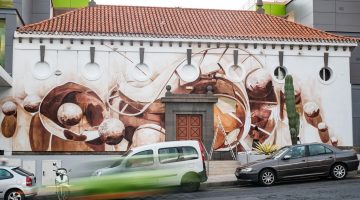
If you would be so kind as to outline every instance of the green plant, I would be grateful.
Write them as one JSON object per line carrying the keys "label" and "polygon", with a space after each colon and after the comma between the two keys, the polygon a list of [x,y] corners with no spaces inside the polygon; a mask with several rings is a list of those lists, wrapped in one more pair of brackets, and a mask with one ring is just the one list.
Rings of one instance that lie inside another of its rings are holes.
{"label": "green plant", "polygon": [[288,118],[288,122],[290,134],[291,135],[292,145],[297,144],[297,142],[299,131],[299,126],[300,122],[299,115],[296,111],[296,107],[295,96],[294,92],[293,79],[291,75],[287,75],[285,78],[285,97],[286,109]]}
{"label": "green plant", "polygon": [[271,154],[277,150],[277,146],[272,144],[258,143],[256,146],[255,151],[261,154],[269,155]]}

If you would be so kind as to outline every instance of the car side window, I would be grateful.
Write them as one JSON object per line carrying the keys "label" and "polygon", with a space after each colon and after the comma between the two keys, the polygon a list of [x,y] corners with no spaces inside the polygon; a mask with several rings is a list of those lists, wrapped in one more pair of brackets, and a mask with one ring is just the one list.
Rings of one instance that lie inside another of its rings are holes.
{"label": "car side window", "polygon": [[4,169],[0,169],[0,180],[9,179],[13,177],[13,175],[8,171]]}
{"label": "car side window", "polygon": [[309,145],[309,154],[310,156],[314,156],[326,154],[330,154],[333,153],[331,150],[322,145],[318,144],[313,144],[315,145]]}
{"label": "car side window", "polygon": [[298,146],[291,148],[286,154],[286,155],[290,155],[291,157],[291,159],[293,159],[305,157],[305,146]]}
{"label": "car side window", "polygon": [[182,150],[182,155],[181,159],[184,160],[188,160],[197,159],[199,158],[198,153],[196,149],[192,147],[183,147],[181,148]]}
{"label": "car side window", "polygon": [[325,147],[325,150],[326,154],[332,154],[334,152],[330,149]]}
{"label": "car side window", "polygon": [[198,154],[195,148],[191,147],[172,147],[168,148],[165,148],[159,149],[158,154],[159,152],[159,162],[163,164],[166,163],[178,162],[183,161],[189,160],[196,159],[198,158]]}
{"label": "car side window", "polygon": [[159,159],[160,163],[168,163],[177,162],[179,160],[180,156],[180,154],[177,148],[173,147],[171,148],[163,148],[158,150],[159,155]]}
{"label": "car side window", "polygon": [[135,154],[128,159],[126,165],[127,168],[132,168],[141,167],[150,166],[154,164],[154,161],[153,150],[147,150]]}

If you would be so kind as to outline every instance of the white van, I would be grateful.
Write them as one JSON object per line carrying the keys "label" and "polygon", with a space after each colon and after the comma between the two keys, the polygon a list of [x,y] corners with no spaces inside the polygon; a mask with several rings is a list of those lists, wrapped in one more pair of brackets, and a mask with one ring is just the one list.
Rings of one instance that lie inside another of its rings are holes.
{"label": "white van", "polygon": [[159,184],[163,186],[180,186],[185,191],[190,192],[198,190],[201,182],[205,182],[207,180],[207,176],[205,164],[205,154],[203,146],[200,142],[191,140],[185,141],[175,141],[158,143],[139,147],[130,150],[111,166],[109,167],[96,170],[93,174],[95,176],[101,176],[119,173],[143,171],[151,170],[164,172],[164,175],[159,180]]}

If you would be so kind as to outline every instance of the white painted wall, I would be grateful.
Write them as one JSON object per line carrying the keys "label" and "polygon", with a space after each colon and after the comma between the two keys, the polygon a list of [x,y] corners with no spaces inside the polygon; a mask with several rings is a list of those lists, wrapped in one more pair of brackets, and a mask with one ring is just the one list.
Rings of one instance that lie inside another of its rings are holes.
{"label": "white painted wall", "polygon": [[[28,43],[28,38],[23,38],[20,44],[18,39],[14,39],[14,60],[13,87],[11,93],[18,99],[23,99],[26,95],[34,93],[44,97],[48,91],[58,85],[73,81],[93,89],[99,96],[105,100],[109,90],[117,82],[124,82],[129,75],[125,74],[139,62],[139,42],[134,42],[132,47],[126,40],[122,46],[118,40],[112,46],[109,41],[105,41],[103,46],[97,39],[93,45],[86,39],[82,45],[78,39],[72,44],[66,39],[62,45],[56,38],[51,45],[46,38],[41,44],[38,39],[33,39],[32,43]],[[304,47],[301,51],[296,45],[292,51],[289,46],[285,46],[284,53],[284,64],[297,82],[301,85],[303,102],[313,101],[319,104],[324,121],[328,124],[331,136],[336,136],[339,140],[339,146],[349,146],[353,145],[352,135],[351,90],[350,84],[349,63],[350,53],[348,49],[344,52],[341,47],[336,51],[331,47],[328,51],[330,55],[329,64],[334,73],[335,77],[331,83],[325,85],[319,81],[319,71],[323,65],[323,55],[325,51],[325,46],[318,51],[315,47],[310,50]],[[186,58],[186,51],[189,47],[187,43],[183,43],[181,47],[175,42],[170,46],[168,42],[163,42],[161,47],[157,41],[151,47],[149,42],[144,42],[145,54],[145,63],[153,68],[154,72],[166,77],[171,77],[169,83],[174,83],[179,80],[176,74],[171,76],[174,68],[182,63]],[[247,49],[240,43],[239,48],[255,56],[244,63],[247,70],[260,64],[271,73],[279,65],[278,54],[281,50],[278,44],[274,50],[269,44],[265,50],[260,44],[256,49],[250,44]],[[145,87],[141,89],[121,84],[129,97],[135,100],[148,101],[152,100],[164,85],[164,81],[154,81],[151,87]],[[57,69],[63,73],[59,76],[51,75],[47,80],[38,80],[33,76],[32,71],[34,64],[40,60],[40,44],[46,46],[45,61],[49,63],[54,73]],[[12,140],[12,147],[18,150],[29,150],[28,140],[26,136],[27,132],[21,130],[29,124],[30,116],[24,112],[18,111],[18,118],[22,118],[20,122],[21,126]],[[82,69],[90,60],[90,46],[96,47],[95,62],[101,67],[102,75],[98,80],[92,81],[86,80],[82,74]],[[224,48],[217,50],[216,44],[210,44],[215,50],[209,51],[201,66],[202,73],[217,68],[217,62],[222,53]],[[222,66],[228,67],[232,65],[232,49],[229,49],[221,61]],[[304,132],[304,141],[311,142],[321,141],[317,134]],[[199,48],[197,43],[193,43],[191,48],[195,54],[209,48],[204,43]],[[0,134],[0,141],[2,148],[10,149],[9,139],[3,139]],[[199,63],[201,58],[200,54],[193,56],[193,64]],[[273,81],[276,91],[281,88],[283,83]],[[1,93],[1,99],[10,93]],[[238,60],[246,57],[242,54]],[[129,58],[132,62],[126,59],[123,55]],[[220,45],[225,48],[225,43]]]}

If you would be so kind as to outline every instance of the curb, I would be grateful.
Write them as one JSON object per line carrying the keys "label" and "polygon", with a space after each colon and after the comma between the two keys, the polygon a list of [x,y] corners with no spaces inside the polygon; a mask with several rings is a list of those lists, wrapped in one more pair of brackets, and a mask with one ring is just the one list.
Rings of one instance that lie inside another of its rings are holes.
{"label": "curb", "polygon": [[206,182],[201,184],[201,188],[205,188],[220,187],[232,186],[236,186],[240,184],[240,182],[236,180],[232,181],[228,181],[212,182]]}

